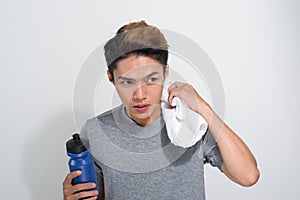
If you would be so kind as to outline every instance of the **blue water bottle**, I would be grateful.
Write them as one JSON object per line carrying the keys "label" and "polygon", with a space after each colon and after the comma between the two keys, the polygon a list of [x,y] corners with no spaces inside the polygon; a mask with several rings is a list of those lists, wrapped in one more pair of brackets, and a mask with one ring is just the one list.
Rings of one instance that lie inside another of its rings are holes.
{"label": "blue water bottle", "polygon": [[86,148],[82,142],[78,133],[74,134],[73,133],[72,139],[68,140],[66,144],[67,154],[70,158],[69,163],[68,162],[70,171],[71,172],[78,170],[81,170],[82,172],[81,176],[75,177],[72,181],[72,185],[75,185],[79,183],[84,183],[93,182],[97,185],[94,189],[98,191],[98,187],[96,175],[94,167],[94,162],[93,158],[90,153],[89,149]]}

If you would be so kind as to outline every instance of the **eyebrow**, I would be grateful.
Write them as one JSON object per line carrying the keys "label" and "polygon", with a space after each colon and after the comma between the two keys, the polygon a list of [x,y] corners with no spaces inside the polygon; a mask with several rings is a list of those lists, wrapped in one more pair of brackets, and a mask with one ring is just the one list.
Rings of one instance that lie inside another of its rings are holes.
{"label": "eyebrow", "polygon": [[[135,79],[122,76],[120,76],[117,78],[124,80],[128,80],[132,81],[135,80]],[[144,78],[148,78],[154,75],[158,74],[158,72],[153,72],[143,78],[144,80]]]}

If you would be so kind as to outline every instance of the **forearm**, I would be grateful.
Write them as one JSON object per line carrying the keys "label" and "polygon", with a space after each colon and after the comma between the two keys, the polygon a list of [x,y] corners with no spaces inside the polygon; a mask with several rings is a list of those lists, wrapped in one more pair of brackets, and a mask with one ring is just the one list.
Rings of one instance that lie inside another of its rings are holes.
{"label": "forearm", "polygon": [[229,178],[238,183],[244,186],[249,186],[253,184],[258,180],[259,174],[257,167],[256,161],[254,157],[246,145],[217,115],[211,108],[201,97],[191,85],[179,82],[175,82],[168,88],[169,96],[168,100],[170,104],[174,96],[177,96],[186,102],[189,108],[197,112],[204,117],[208,124],[210,131],[215,139],[217,143],[223,159],[222,170]]}
{"label": "forearm", "polygon": [[223,159],[222,170],[230,179],[239,184],[245,186],[250,186],[254,184],[258,180],[259,174],[256,161],[253,155],[249,149],[243,141],[224,123],[210,107],[209,105],[204,105],[206,106],[202,106],[202,110],[198,112],[205,118],[208,123],[210,131],[215,139],[217,143]]}

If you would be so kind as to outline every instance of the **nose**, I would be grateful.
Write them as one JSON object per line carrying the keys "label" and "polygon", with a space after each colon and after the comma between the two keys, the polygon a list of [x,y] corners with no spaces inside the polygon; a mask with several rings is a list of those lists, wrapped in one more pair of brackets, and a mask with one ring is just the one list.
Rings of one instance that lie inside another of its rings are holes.
{"label": "nose", "polygon": [[137,101],[141,101],[146,99],[147,97],[147,85],[141,85],[137,87],[133,94],[133,99]]}

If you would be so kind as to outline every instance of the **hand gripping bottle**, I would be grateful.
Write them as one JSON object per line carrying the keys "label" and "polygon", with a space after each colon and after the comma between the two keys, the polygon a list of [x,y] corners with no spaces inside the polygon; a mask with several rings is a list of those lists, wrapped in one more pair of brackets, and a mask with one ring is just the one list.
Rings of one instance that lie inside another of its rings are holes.
{"label": "hand gripping bottle", "polygon": [[96,175],[94,167],[94,162],[93,158],[90,153],[90,150],[86,148],[82,142],[78,133],[74,134],[72,139],[68,140],[66,144],[67,154],[70,158],[69,163],[68,162],[70,171],[71,172],[78,170],[81,170],[82,172],[81,176],[76,177],[72,180],[72,184],[75,185],[79,183],[95,182],[96,186],[94,189],[98,191],[98,187]]}

